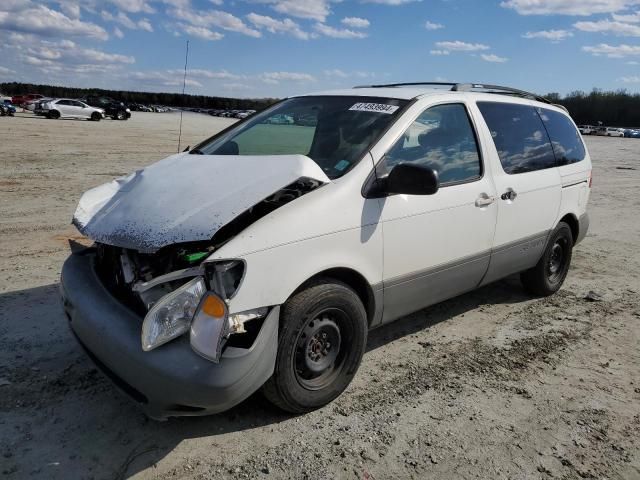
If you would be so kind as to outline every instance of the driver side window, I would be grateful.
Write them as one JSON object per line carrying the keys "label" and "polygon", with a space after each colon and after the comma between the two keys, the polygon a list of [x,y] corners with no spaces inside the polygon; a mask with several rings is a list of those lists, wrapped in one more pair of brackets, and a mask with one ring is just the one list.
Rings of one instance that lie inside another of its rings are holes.
{"label": "driver side window", "polygon": [[471,181],[480,178],[482,174],[482,168],[476,136],[465,106],[461,104],[447,104],[432,107],[424,111],[409,127],[403,135],[389,151],[385,157],[384,168],[387,174],[394,166],[403,163],[413,163],[425,166],[437,171],[441,185]]}

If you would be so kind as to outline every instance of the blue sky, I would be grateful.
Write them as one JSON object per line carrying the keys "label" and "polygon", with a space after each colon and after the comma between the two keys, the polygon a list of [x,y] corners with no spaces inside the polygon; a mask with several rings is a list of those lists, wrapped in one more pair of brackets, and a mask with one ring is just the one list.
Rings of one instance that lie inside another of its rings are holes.
{"label": "blue sky", "polygon": [[640,0],[37,0],[0,0],[0,82],[9,80],[77,86],[154,91],[181,91],[186,40],[190,42],[189,72],[186,93],[245,97],[286,96],[298,93],[372,83],[429,80],[496,83],[544,93],[598,88],[640,90]]}

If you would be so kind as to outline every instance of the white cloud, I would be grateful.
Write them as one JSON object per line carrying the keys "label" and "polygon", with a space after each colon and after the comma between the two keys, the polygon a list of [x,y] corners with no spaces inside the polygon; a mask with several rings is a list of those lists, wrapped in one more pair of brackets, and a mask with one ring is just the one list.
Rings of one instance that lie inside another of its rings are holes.
{"label": "white cloud", "polygon": [[[229,72],[225,70],[217,71],[208,70],[204,69],[191,69],[187,71],[188,76],[192,76],[200,78],[213,79],[220,79],[233,80],[246,78],[246,76],[234,74]],[[177,70],[167,70],[167,73],[177,75],[183,75],[183,70]]]}
{"label": "white cloud", "polygon": [[153,32],[153,28],[149,20],[145,18],[138,21],[137,22],[133,20],[123,12],[119,11],[115,16],[106,10],[101,11],[101,16],[103,20],[111,22],[115,22],[123,26],[128,29],[133,29],[131,30],[139,29],[144,30],[149,32]]}
{"label": "white cloud", "polygon": [[331,12],[329,5],[331,0],[256,0],[256,3],[263,3],[270,4],[273,9],[279,13],[295,17],[315,20],[320,22],[324,22]]}
{"label": "white cloud", "polygon": [[183,32],[191,36],[206,40],[214,41],[222,39],[224,35],[218,32],[215,32],[205,27],[193,26],[195,25],[180,24]]}
{"label": "white cloud", "polygon": [[20,10],[19,13],[13,14],[8,10],[0,11],[0,28],[11,31],[36,34],[41,36],[58,37],[76,36],[93,38],[101,40],[108,40],[108,34],[104,28],[92,23],[70,18],[60,12],[41,5],[36,7]]}
{"label": "white cloud", "polygon": [[426,21],[424,25],[425,29],[432,31],[441,29],[445,28],[443,27],[445,26],[439,23],[435,23],[430,21]]}
{"label": "white cloud", "polygon": [[349,74],[339,69],[333,69],[331,70],[326,70],[323,72],[325,76],[330,77],[344,78],[348,78]]}
{"label": "white cloud", "polygon": [[363,0],[363,3],[371,3],[387,5],[393,6],[397,6],[415,2],[423,1],[421,0]]}
{"label": "white cloud", "polygon": [[146,0],[108,0],[111,4],[115,5],[119,9],[131,13],[155,13],[155,11],[149,4]]}
{"label": "white cloud", "polygon": [[619,80],[625,83],[640,83],[640,76],[624,76],[619,79]]}
{"label": "white cloud", "polygon": [[485,61],[493,63],[504,63],[508,61],[508,59],[507,58],[498,56],[494,54],[480,54],[481,58]]}
{"label": "white cloud", "polygon": [[261,37],[260,31],[247,26],[241,19],[227,12],[216,10],[205,10],[199,11],[188,8],[182,8],[178,7],[169,11],[169,14],[180,20],[182,20],[193,26],[200,27],[207,29],[214,27],[243,34],[249,36],[257,38]]}
{"label": "white cloud", "polygon": [[634,25],[636,24],[607,20],[601,20],[592,22],[588,21],[578,22],[574,24],[574,28],[582,31],[591,32],[608,33],[620,36],[640,36],[640,25]]}
{"label": "white cloud", "polygon": [[303,40],[308,40],[311,36],[308,32],[303,31],[298,24],[290,19],[278,20],[269,16],[265,16],[254,13],[247,14],[247,20],[257,28],[263,28],[272,33],[278,33],[287,34]]}
{"label": "white cloud", "polygon": [[222,87],[227,90],[246,90],[251,89],[251,86],[241,83],[226,83],[222,84]]}
{"label": "white cloud", "polygon": [[640,21],[640,12],[635,12],[637,13],[629,14],[612,14],[612,18],[617,21],[621,22],[632,23],[639,23]]}
{"label": "white cloud", "polygon": [[611,13],[621,11],[631,6],[640,4],[640,0],[508,0],[500,2],[502,7],[513,9],[521,15],[558,15],[587,16],[602,13]]}
{"label": "white cloud", "polygon": [[340,22],[348,27],[355,28],[369,28],[370,24],[369,20],[363,18],[357,17],[345,17]]}
{"label": "white cloud", "polygon": [[124,33],[116,26],[113,31],[114,35],[118,38],[120,39],[124,38]]}
{"label": "white cloud", "polygon": [[315,82],[316,78],[311,75],[306,73],[290,72],[267,72],[260,74],[259,78],[266,83],[276,84],[282,81],[309,82]]}
{"label": "white cloud", "polygon": [[15,72],[15,71],[5,67],[0,66],[0,75],[6,76],[7,75],[14,74]]}
{"label": "white cloud", "polygon": [[450,55],[450,52],[447,50],[435,49],[430,51],[430,55],[439,56],[443,56]]}
{"label": "white cloud", "polygon": [[569,31],[565,30],[544,30],[542,31],[528,32],[523,35],[523,38],[530,39],[542,39],[549,40],[554,42],[558,42],[567,39],[565,38],[573,37],[573,33]]}
{"label": "white cloud", "polygon": [[605,44],[600,44],[596,46],[586,46],[582,47],[582,50],[595,56],[601,56],[603,55],[612,58],[621,58],[631,56],[640,56],[640,46],[635,46],[623,44],[616,46]]}
{"label": "white cloud", "polygon": [[468,43],[460,41],[443,41],[441,42],[436,42],[435,46],[442,50],[451,51],[471,52],[489,50],[490,47],[486,45],[477,43]]}
{"label": "white cloud", "polygon": [[148,32],[153,32],[153,28],[149,20],[145,18],[145,19],[140,20],[137,22],[137,26],[142,30],[144,30]]}
{"label": "white cloud", "polygon": [[320,23],[316,23],[314,27],[316,31],[323,35],[334,38],[347,39],[359,39],[366,38],[367,34],[360,31],[356,31],[348,29],[340,29],[329,26],[325,24]]}

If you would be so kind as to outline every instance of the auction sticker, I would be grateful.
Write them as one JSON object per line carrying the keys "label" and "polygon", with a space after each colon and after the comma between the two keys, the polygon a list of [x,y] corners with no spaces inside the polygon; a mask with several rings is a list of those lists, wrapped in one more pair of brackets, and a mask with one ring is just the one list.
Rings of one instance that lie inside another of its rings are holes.
{"label": "auction sticker", "polygon": [[389,104],[367,103],[357,103],[348,110],[353,111],[357,111],[374,112],[386,114],[392,114],[396,112],[399,108],[398,106],[388,105]]}

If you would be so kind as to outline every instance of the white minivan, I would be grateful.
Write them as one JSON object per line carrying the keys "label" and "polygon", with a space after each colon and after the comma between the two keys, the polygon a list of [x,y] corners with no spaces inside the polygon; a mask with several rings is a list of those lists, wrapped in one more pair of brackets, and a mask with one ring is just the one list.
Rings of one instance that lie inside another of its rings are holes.
{"label": "white minivan", "polygon": [[302,413],[325,405],[342,393],[355,375],[365,350],[368,330],[518,272],[525,288],[535,295],[551,295],[561,287],[570,266],[573,247],[585,237],[588,227],[587,205],[591,184],[591,161],[576,126],[565,110],[527,92],[492,85],[423,83],[373,86],[289,98],[232,126],[191,149],[84,193],[72,221],[95,245],[70,255],[62,269],[61,290],[71,329],[94,362],[154,418],[215,413],[230,408],[261,388],[268,399],[285,410]]}

